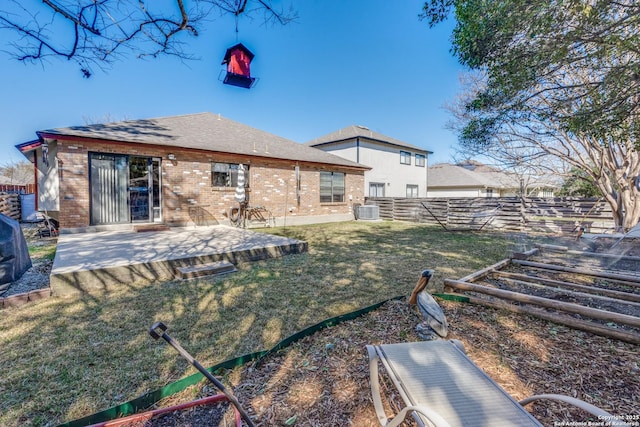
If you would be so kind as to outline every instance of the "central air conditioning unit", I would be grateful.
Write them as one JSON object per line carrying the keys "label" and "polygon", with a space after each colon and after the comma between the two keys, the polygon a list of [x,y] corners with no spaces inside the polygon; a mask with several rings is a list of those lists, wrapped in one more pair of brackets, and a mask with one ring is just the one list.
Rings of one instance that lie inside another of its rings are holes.
{"label": "central air conditioning unit", "polygon": [[358,219],[363,220],[379,220],[379,206],[375,205],[362,205],[358,207]]}

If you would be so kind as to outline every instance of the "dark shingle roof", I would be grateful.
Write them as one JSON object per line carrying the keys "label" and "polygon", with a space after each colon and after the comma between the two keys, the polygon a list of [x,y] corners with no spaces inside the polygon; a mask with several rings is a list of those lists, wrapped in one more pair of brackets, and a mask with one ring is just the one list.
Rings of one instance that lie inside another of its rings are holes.
{"label": "dark shingle roof", "polygon": [[212,113],[199,113],[195,114],[98,124],[51,129],[37,132],[39,136],[53,137],[60,136],[69,136],[114,141],[177,147],[289,160],[301,161],[368,169],[368,167],[293,141],[237,122]]}
{"label": "dark shingle roof", "polygon": [[396,139],[371,130],[364,126],[356,125],[352,125],[313,140],[312,140],[305,143],[305,145],[312,146],[318,146],[329,143],[353,139],[358,137],[371,139],[372,140],[410,149],[416,151],[425,152],[431,154],[432,152]]}

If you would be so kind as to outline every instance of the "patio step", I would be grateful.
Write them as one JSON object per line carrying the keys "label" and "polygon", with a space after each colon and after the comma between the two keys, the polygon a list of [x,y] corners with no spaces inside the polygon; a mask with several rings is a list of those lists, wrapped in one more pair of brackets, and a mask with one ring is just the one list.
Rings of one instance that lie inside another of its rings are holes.
{"label": "patio step", "polygon": [[134,230],[137,232],[142,232],[161,231],[166,231],[170,229],[167,225],[161,224],[149,224],[147,225],[140,225],[134,226]]}
{"label": "patio step", "polygon": [[230,273],[238,271],[235,265],[227,261],[219,261],[221,262],[208,263],[182,267],[177,268],[181,279],[189,279],[198,277],[218,275]]}

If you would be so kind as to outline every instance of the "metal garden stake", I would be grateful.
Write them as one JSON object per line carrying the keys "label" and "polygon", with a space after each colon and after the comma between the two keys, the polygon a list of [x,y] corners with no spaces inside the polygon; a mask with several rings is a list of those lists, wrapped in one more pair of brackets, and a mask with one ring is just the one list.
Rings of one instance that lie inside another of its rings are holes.
{"label": "metal garden stake", "polygon": [[205,368],[186,351],[181,345],[165,332],[168,327],[161,322],[155,322],[149,330],[149,334],[156,340],[162,338],[173,347],[201,373],[217,387],[229,400],[236,408],[249,427],[255,427],[254,423],[235,397],[230,393],[222,383],[218,380]]}

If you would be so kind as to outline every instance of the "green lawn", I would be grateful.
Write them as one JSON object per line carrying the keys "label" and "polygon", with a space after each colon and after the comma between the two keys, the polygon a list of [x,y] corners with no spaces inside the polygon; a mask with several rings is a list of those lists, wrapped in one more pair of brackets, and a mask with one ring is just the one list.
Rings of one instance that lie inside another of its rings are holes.
{"label": "green lawn", "polygon": [[270,229],[265,231],[308,241],[309,253],[239,266],[237,273],[216,278],[143,284],[129,283],[111,287],[107,291],[69,299],[52,298],[0,312],[0,425],[9,427],[26,425],[47,426],[79,418],[132,399],[195,372],[173,349],[150,338],[146,330],[159,319],[170,327],[169,333],[206,367],[239,355],[272,347],[278,341],[311,324],[399,295],[409,295],[423,268],[436,268],[436,286],[446,277],[458,278],[504,258],[512,246],[508,236],[499,234],[447,233],[440,228],[400,222],[348,222],[340,223]]}

